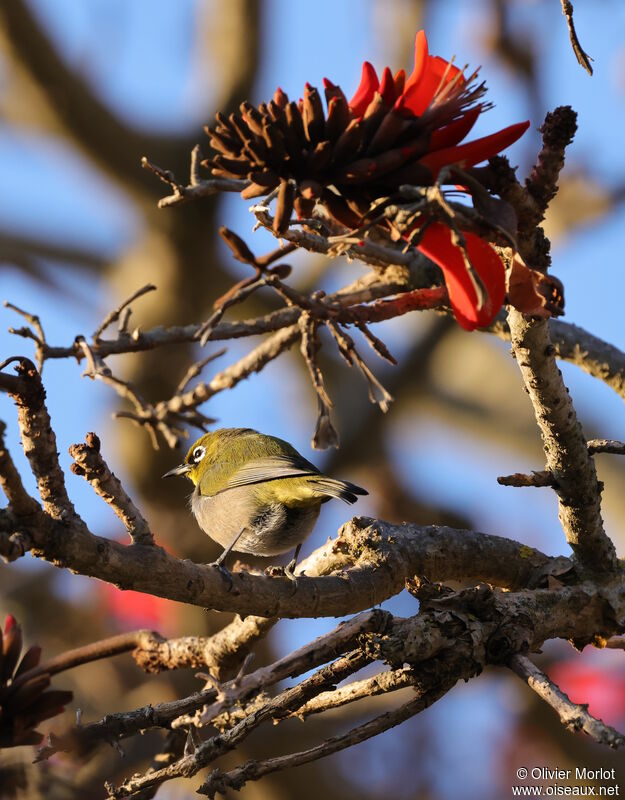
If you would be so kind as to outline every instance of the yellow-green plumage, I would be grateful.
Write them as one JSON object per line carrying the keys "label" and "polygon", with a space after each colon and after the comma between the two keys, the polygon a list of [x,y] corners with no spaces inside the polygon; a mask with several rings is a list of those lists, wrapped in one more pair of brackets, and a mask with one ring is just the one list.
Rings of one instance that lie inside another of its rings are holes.
{"label": "yellow-green plumage", "polygon": [[196,485],[191,500],[192,510],[201,528],[224,547],[258,555],[274,555],[285,552],[300,544],[309,534],[314,526],[322,503],[335,496],[351,504],[366,491],[348,482],[334,479],[323,475],[286,441],[248,429],[222,429],[205,434],[192,445],[183,464],[167,474],[184,474]]}

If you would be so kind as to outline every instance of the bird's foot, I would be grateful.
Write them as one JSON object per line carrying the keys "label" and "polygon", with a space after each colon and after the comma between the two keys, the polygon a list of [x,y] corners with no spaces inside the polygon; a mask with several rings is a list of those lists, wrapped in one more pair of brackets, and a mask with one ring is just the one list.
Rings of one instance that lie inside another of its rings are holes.
{"label": "bird's foot", "polygon": [[297,583],[297,579],[294,572],[295,567],[297,563],[295,557],[284,567],[284,573],[287,578],[296,584]]}
{"label": "bird's foot", "polygon": [[230,571],[226,568],[221,560],[218,559],[213,562],[207,565],[216,568],[220,573],[228,582],[229,585],[228,590],[229,592],[232,588],[233,584],[232,575]]}

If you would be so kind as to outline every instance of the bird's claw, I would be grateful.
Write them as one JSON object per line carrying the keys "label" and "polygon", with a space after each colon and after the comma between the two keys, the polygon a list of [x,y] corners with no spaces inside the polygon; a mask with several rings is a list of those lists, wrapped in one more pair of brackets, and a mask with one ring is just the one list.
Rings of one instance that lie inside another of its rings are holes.
{"label": "bird's claw", "polygon": [[232,589],[233,584],[232,575],[231,573],[218,558],[216,561],[212,562],[208,565],[217,569],[220,573],[228,582],[229,586],[228,591]]}

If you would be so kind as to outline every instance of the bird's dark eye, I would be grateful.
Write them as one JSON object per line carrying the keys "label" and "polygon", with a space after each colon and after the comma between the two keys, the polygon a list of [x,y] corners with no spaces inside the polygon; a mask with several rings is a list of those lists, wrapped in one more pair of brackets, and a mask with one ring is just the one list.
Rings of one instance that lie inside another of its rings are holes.
{"label": "bird's dark eye", "polygon": [[197,446],[192,453],[192,459],[194,463],[199,463],[205,455],[205,448],[202,446]]}

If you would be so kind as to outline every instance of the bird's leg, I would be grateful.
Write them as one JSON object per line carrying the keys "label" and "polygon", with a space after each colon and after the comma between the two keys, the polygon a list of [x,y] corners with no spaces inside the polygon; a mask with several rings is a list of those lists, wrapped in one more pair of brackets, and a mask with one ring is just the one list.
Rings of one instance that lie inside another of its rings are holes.
{"label": "bird's leg", "polygon": [[245,530],[245,528],[242,528],[216,560],[212,562],[209,566],[215,566],[230,582],[232,585],[232,577],[230,572],[224,565],[225,560],[232,550]]}
{"label": "bird's leg", "polygon": [[294,571],[297,561],[302,545],[300,542],[296,547],[293,559],[286,565],[285,570],[285,575],[292,581],[296,582],[297,580]]}

